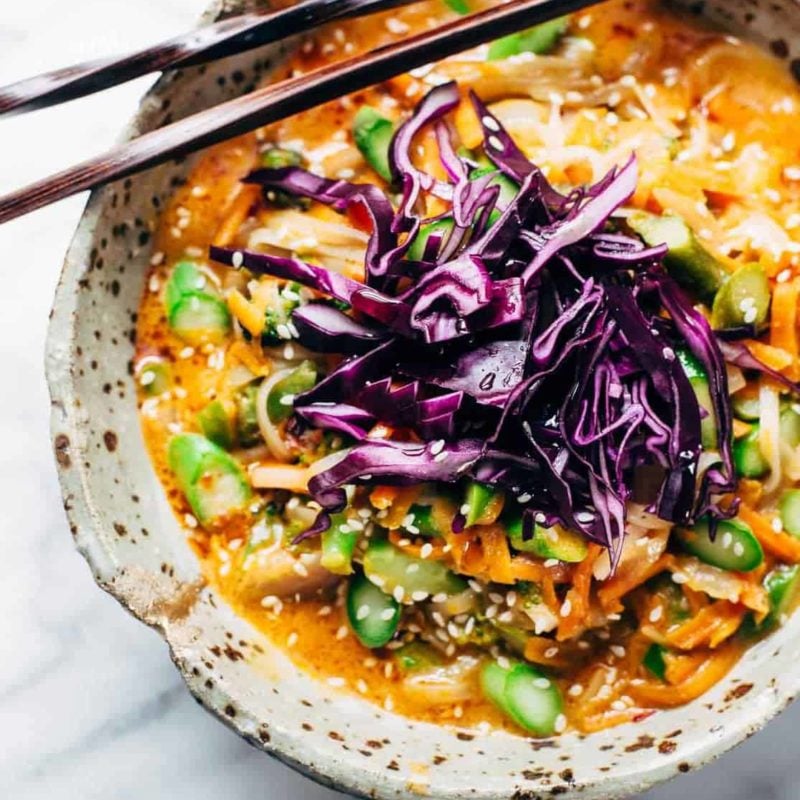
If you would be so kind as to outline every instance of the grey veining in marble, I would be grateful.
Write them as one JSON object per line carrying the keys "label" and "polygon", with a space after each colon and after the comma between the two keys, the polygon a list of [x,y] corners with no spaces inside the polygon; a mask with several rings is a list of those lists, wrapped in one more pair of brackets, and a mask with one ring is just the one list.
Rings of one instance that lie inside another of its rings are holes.
{"label": "grey veining in marble", "polygon": [[[334,797],[334,793],[316,786],[254,750],[202,711],[186,692],[158,636],[127,615],[94,585],[85,564],[73,550],[62,512],[47,436],[48,402],[41,365],[48,311],[61,260],[85,199],[80,197],[0,228],[0,257],[3,279],[0,295],[0,439],[1,555],[0,586],[0,798],[19,800],[165,799],[198,800],[253,798],[316,800]],[[4,0],[0,17],[0,83],[63,63],[144,43],[187,27],[202,10],[202,0],[137,0],[135,5],[121,0],[81,0],[66,7],[62,0]],[[6,190],[110,144],[148,82],[141,81],[108,94],[59,109],[0,122],[0,189]],[[800,709],[797,705],[760,734],[700,773],[685,776],[647,794],[645,800],[794,800],[800,797],[800,765],[796,756]]]}

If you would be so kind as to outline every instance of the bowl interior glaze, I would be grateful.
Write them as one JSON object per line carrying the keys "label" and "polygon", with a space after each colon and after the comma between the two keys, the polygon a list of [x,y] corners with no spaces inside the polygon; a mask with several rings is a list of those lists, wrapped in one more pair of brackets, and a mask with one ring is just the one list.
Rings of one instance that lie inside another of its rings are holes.
{"label": "bowl interior glaze", "polygon": [[[319,781],[360,796],[384,798],[534,798],[553,795],[605,799],[632,795],[674,774],[704,764],[760,728],[795,696],[800,686],[800,614],[769,639],[751,650],[728,678],[697,703],[589,737],[569,733],[556,740],[532,741],[502,732],[488,734],[409,721],[309,678],[201,582],[198,564],[150,466],[138,422],[131,366],[136,313],[150,256],[150,231],[173,186],[186,174],[192,159],[163,166],[93,193],[69,251],[55,299],[47,349],[47,372],[52,400],[52,437],[70,529],[98,584],[137,617],[161,633],[191,691],[206,708],[250,742]],[[282,47],[271,47],[162,79],[146,97],[124,136],[128,138],[250,89],[282,56]],[[735,32],[761,41],[800,75],[800,24],[796,2],[725,1],[680,3],[686,13],[702,13]],[[241,10],[245,4],[237,0],[228,6],[214,5],[206,19]]]}

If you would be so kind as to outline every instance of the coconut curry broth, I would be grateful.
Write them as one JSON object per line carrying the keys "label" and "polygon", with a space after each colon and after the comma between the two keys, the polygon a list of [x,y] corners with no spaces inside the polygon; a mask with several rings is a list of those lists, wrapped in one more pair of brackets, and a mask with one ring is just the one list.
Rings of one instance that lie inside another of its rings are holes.
{"label": "coconut curry broth", "polygon": [[[208,245],[244,247],[254,229],[277,224],[291,227],[299,212],[338,226],[343,217],[319,205],[291,210],[238,181],[258,165],[262,152],[273,144],[301,151],[311,171],[355,181],[379,181],[354,145],[351,132],[353,113],[367,103],[394,120],[409,110],[440,77],[434,72],[419,71],[315,109],[208,150],[165,208],[156,234],[155,255],[138,317],[136,371],[140,383],[141,422],[152,460],[211,582],[249,620],[285,649],[300,667],[409,716],[441,722],[507,724],[478,688],[477,674],[471,670],[460,695],[440,698],[427,686],[419,693],[402,681],[389,652],[366,650],[348,630],[341,592],[321,577],[322,596],[299,598],[288,583],[288,597],[268,596],[242,577],[240,567],[253,520],[246,515],[230,520],[223,531],[205,532],[193,515],[167,464],[166,444],[175,433],[197,430],[197,415],[213,398],[228,399],[237,373],[268,377],[283,352],[260,349],[238,328],[223,342],[188,344],[169,329],[163,291],[174,263],[188,258],[201,266],[205,279],[221,294],[247,290],[242,273],[207,262]],[[671,15],[649,2],[613,2],[571,20],[569,48],[591,47],[592,76],[587,86],[597,88],[613,82],[635,89],[625,102],[646,109],[638,114],[617,114],[614,109],[624,100],[612,93],[585,108],[576,96],[529,96],[530,86],[490,68],[478,70],[466,58],[441,71],[465,85],[475,84],[485,100],[506,102],[503,120],[525,151],[557,185],[580,184],[600,178],[597,152],[607,152],[609,166],[621,161],[624,152],[637,147],[642,173],[633,204],[654,211],[675,210],[703,229],[711,247],[719,246],[733,224],[720,219],[771,199],[743,201],[735,182],[765,180],[776,194],[771,212],[792,213],[800,185],[781,178],[780,166],[794,162],[785,133],[799,124],[795,88],[778,65],[748,45],[737,44]],[[593,709],[570,721],[584,731],[645,717],[652,708],[674,704],[662,697],[632,702],[625,691],[642,658],[641,649],[624,650],[631,632],[611,614],[610,629],[584,643],[562,645],[552,640],[542,659],[553,665],[566,702],[567,718],[582,691],[606,685]],[[451,15],[438,0],[387,14],[332,26],[305,40],[277,77],[371,49]],[[717,136],[721,127],[735,132],[738,153],[749,146],[766,158],[742,159],[731,170],[674,158],[678,140],[689,150],[694,136]],[[719,679],[739,656],[739,644],[725,644],[714,658]],[[466,146],[474,136],[475,122],[464,106],[455,113],[455,125]],[[245,465],[269,458],[262,443],[236,452]],[[284,247],[304,258],[303,230],[290,232]],[[784,252],[773,258],[760,253],[773,275],[790,265]],[[421,138],[417,156],[425,164],[433,149],[432,137]],[[695,189],[697,169],[705,173],[704,190]],[[353,217],[347,224],[357,231],[363,221]],[[690,672],[693,665],[685,661],[675,668]],[[520,114],[534,115],[535,125],[527,124]],[[560,137],[554,150],[549,140]]]}

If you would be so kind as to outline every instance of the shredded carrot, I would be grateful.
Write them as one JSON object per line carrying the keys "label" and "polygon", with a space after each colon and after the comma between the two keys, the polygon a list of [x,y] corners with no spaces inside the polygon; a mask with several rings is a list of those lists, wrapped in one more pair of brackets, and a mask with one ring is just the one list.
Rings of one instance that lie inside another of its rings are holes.
{"label": "shredded carrot", "polygon": [[667,645],[683,650],[690,650],[703,646],[707,646],[713,649],[736,632],[743,621],[746,611],[745,607],[725,601],[720,601],[706,606],[677,628],[667,633],[666,638]]}
{"label": "shredded carrot", "polygon": [[454,117],[455,126],[459,136],[464,146],[468,148],[477,148],[483,141],[483,133],[481,125],[477,115],[471,103],[468,99],[464,99],[457,108]]}
{"label": "shredded carrot", "polygon": [[423,558],[422,551],[423,546],[427,543],[431,545],[432,549],[423,557],[427,560],[442,560],[446,555],[445,546],[443,542],[435,540],[428,542],[425,540],[416,539],[412,541],[406,536],[402,530],[393,530],[389,532],[389,539],[392,544],[405,553],[415,558]]}
{"label": "shredded carrot", "polygon": [[793,364],[793,358],[791,353],[782,348],[776,347],[754,340],[746,340],[745,343],[756,358],[769,367],[778,371],[783,372]]}
{"label": "shredded carrot", "polygon": [[746,504],[742,503],[739,510],[739,518],[750,526],[764,550],[782,561],[790,563],[800,563],[800,539],[782,532],[778,532],[773,529],[771,519],[766,516],[755,511]]}
{"label": "shredded carrot", "polygon": [[623,610],[619,599],[648,580],[668,568],[672,558],[668,555],[663,555],[654,562],[634,560],[630,566],[605,582],[598,592],[598,598],[602,607],[606,611],[617,612]]}
{"label": "shredded carrot", "polygon": [[557,669],[567,669],[574,666],[574,661],[569,652],[562,646],[556,645],[553,639],[541,636],[532,636],[525,642],[524,657],[528,661]]}
{"label": "shredded carrot", "polygon": [[623,710],[608,710],[601,713],[589,716],[583,716],[578,718],[579,722],[578,726],[581,732],[586,733],[594,733],[623,724],[641,720],[643,717],[651,715],[645,710],[640,708],[628,708]]}
{"label": "shredded carrot", "polygon": [[796,380],[798,368],[798,340],[797,323],[798,301],[800,297],[800,280],[796,278],[793,280],[775,284],[772,295],[770,318],[770,344],[788,353],[792,357],[792,362],[786,370],[788,376]]}
{"label": "shredded carrot", "polygon": [[558,628],[557,638],[560,642],[574,637],[585,627],[590,608],[590,600],[589,596],[592,582],[594,564],[603,549],[597,544],[593,543],[588,546],[587,556],[575,569],[572,579],[572,587],[566,595],[566,600],[569,610],[566,616],[561,618]]}
{"label": "shredded carrot", "polygon": [[226,296],[227,303],[232,313],[252,336],[256,337],[260,336],[263,330],[265,322],[265,314],[258,309],[254,304],[247,300],[241,292],[237,289],[232,289]]}
{"label": "shredded carrot", "polygon": [[388,529],[400,528],[409,510],[421,493],[421,485],[402,487],[378,487],[370,494],[370,500],[373,506],[386,511],[386,516],[381,520],[381,524]]}
{"label": "shredded carrot", "polygon": [[254,185],[242,184],[239,192],[232,202],[227,214],[215,235],[213,242],[214,246],[227,247],[233,242],[240,228],[247,218],[253,205],[259,197],[260,187]]}
{"label": "shredded carrot", "polygon": [[503,527],[498,525],[488,525],[486,526],[478,526],[480,539],[483,546],[483,555],[487,571],[491,580],[498,583],[511,584],[515,583],[515,577],[513,572],[507,535]]}
{"label": "shredded carrot", "polygon": [[692,667],[685,679],[672,685],[650,681],[630,684],[629,693],[636,701],[651,707],[671,708],[687,703],[703,694],[723,678],[735,664],[741,653],[741,646],[732,643],[716,650],[695,654],[698,660],[692,663]]}

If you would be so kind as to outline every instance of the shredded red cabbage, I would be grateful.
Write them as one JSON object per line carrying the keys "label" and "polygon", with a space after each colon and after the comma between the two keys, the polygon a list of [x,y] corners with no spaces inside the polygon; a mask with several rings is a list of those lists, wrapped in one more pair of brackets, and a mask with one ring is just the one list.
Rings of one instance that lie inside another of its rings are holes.
{"label": "shredded red cabbage", "polygon": [[[317,475],[308,488],[324,510],[308,535],[325,530],[330,514],[344,508],[346,484],[456,483],[468,477],[502,488],[522,512],[526,531],[536,522],[565,525],[608,547],[616,560],[624,536],[627,502],[637,500],[665,520],[688,525],[705,513],[717,520],[732,515],[736,503],[722,502],[736,489],[731,456],[732,424],[725,366],[726,358],[746,368],[761,368],[740,344],[720,342],[661,264],[666,247],[645,248],[640,240],[615,229],[609,218],[636,190],[636,158],[594,185],[562,196],[528,160],[499,121],[473,93],[471,99],[484,131],[483,155],[519,189],[501,204],[490,174],[469,177],[480,157],[455,148],[447,116],[462,99],[457,85],[452,83],[434,88],[395,135],[389,154],[398,197],[394,201],[375,186],[325,180],[298,168],[256,171],[246,181],[323,202],[341,212],[358,202],[373,220],[362,283],[295,259],[212,247],[213,259],[301,283],[353,307],[348,314],[317,302],[293,312],[301,343],[317,352],[340,352],[344,360],[313,389],[295,399],[295,412],[310,424],[348,434],[355,442],[338,463]],[[718,460],[700,474],[702,409],[676,354],[680,348],[690,351],[707,372],[720,451]],[[412,159],[417,136],[431,125],[436,134],[445,178],[428,175]],[[429,237],[420,262],[404,258],[413,240],[428,223],[450,217],[452,229]],[[428,193],[448,202],[451,211],[430,220],[421,216]],[[368,430],[376,420],[396,428],[405,440],[370,440]],[[637,472],[645,469],[659,478],[651,497],[636,496]]]}

